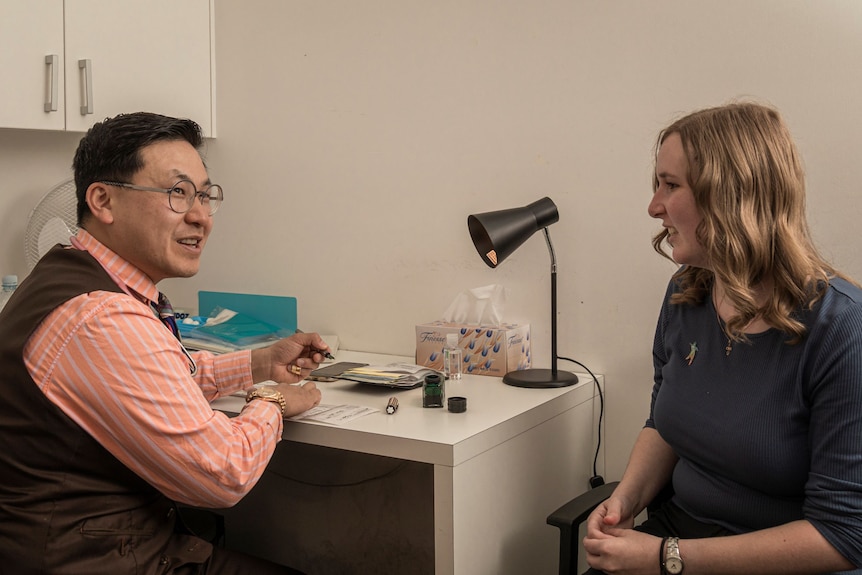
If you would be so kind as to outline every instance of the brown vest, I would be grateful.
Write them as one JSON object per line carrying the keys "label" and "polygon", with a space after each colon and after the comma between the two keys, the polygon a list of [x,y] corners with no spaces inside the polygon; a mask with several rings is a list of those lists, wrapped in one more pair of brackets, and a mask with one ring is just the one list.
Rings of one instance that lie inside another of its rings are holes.
{"label": "brown vest", "polygon": [[202,562],[212,552],[209,544],[175,535],[175,505],[125,466],[44,396],[30,376],[23,361],[23,348],[33,331],[52,310],[77,295],[94,291],[122,292],[89,252],[58,247],[52,249],[21,284],[0,314],[0,571],[18,574],[54,573],[121,574],[163,573],[180,562]]}

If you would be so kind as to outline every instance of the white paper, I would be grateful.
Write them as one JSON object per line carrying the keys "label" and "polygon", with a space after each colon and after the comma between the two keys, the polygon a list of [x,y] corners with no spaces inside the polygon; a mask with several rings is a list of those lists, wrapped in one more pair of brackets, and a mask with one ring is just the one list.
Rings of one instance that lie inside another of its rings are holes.
{"label": "white paper", "polygon": [[299,415],[289,418],[290,420],[305,421],[312,421],[336,425],[342,425],[369,414],[380,411],[379,409],[364,406],[342,405],[323,405],[321,404]]}

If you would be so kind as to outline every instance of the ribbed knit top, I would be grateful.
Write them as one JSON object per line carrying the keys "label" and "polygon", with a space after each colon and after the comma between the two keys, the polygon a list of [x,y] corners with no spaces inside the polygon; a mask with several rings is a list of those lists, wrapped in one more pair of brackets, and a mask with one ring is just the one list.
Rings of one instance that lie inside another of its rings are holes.
{"label": "ribbed knit top", "polygon": [[669,296],[677,290],[676,282],[671,281],[660,314],[654,342],[655,381],[648,427],[654,427],[680,458],[673,475],[675,502],[694,517],[742,533],[803,519],[810,521],[838,551],[856,565],[862,565],[862,291],[845,280],[835,279],[814,309],[798,313],[808,330],[803,342],[793,345],[787,343],[787,335],[775,329],[749,336],[751,343],[735,343],[729,356],[724,352],[727,341],[711,298],[701,305],[669,304]]}

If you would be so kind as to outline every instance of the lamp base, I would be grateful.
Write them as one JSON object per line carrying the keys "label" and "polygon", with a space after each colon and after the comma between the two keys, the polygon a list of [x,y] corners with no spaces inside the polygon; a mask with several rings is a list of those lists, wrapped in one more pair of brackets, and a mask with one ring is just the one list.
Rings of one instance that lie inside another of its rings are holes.
{"label": "lamp base", "polygon": [[528,388],[554,388],[570,386],[578,382],[578,378],[575,374],[566,371],[558,370],[555,378],[551,369],[528,369],[509,372],[503,378],[503,382],[512,386]]}

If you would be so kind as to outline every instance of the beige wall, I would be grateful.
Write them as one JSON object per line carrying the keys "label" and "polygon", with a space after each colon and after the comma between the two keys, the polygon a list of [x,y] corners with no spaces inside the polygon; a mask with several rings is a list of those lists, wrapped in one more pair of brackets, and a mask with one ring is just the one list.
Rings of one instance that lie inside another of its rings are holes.
{"label": "beige wall", "polygon": [[[651,381],[651,341],[660,299],[673,266],[652,253],[649,239],[659,226],[647,216],[652,143],[659,129],[683,112],[751,95],[783,110],[802,148],[809,174],[811,223],[818,242],[839,267],[862,279],[857,221],[862,211],[862,64],[862,3],[856,0],[598,1],[570,0],[302,1],[264,0],[216,0],[218,138],[208,144],[212,179],[223,184],[227,196],[197,278],[162,284],[178,306],[194,307],[198,288],[298,296],[301,328],[339,334],[344,348],[413,354],[413,324],[438,318],[459,291],[491,283],[502,283],[510,292],[505,318],[532,323],[536,364],[549,365],[549,259],[542,236],[535,236],[497,270],[487,269],[472,248],[466,228],[467,214],[522,205],[546,195],[558,204],[561,221],[550,229],[559,264],[559,352],[607,375],[607,476],[618,477],[646,413]],[[23,236],[28,213],[46,190],[66,176],[78,135],[0,130],[0,272],[24,275]]]}

